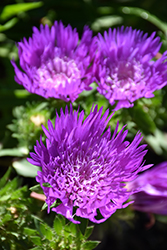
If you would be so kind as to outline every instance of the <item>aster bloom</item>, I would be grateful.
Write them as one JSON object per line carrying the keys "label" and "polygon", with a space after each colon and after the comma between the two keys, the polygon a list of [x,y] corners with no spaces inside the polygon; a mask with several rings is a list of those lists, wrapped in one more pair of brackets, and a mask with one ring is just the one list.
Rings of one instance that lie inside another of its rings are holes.
{"label": "aster bloom", "polygon": [[137,210],[145,212],[150,212],[163,215],[167,215],[167,162],[163,162],[161,163],[138,176],[135,180],[129,183],[128,182],[128,187],[130,190],[139,188],[138,192],[132,195],[132,200],[134,200],[133,207],[136,211]]}
{"label": "aster bloom", "polygon": [[[125,203],[129,197],[136,190],[130,191],[127,190],[125,182],[135,179],[138,173],[150,166],[144,166],[143,158],[147,151],[145,149],[146,145],[139,145],[142,139],[141,134],[137,134],[131,143],[125,140],[128,131],[124,129],[125,125],[117,135],[118,123],[112,136],[110,127],[106,128],[112,114],[108,118],[109,110],[107,110],[102,117],[102,107],[99,111],[97,106],[92,106],[91,112],[84,121],[84,110],[79,115],[79,111],[73,111],[72,104],[69,111],[67,106],[64,114],[62,108],[59,116],[56,112],[55,128],[49,120],[48,123],[48,131],[43,125],[43,131],[47,137],[46,142],[46,147],[42,142],[41,138],[34,148],[36,153],[30,153],[31,158],[27,160],[32,164],[42,168],[38,173],[36,179],[40,184],[46,197],[46,202],[48,206],[48,213],[50,210],[50,206],[58,199],[62,203],[52,208],[52,210],[63,215],[74,223],[80,223],[74,219],[75,215],[80,217],[87,218],[93,222],[100,223],[104,221],[108,218],[118,209],[126,207],[130,203]],[[101,213],[102,219],[97,220],[97,209]]]}
{"label": "aster bloom", "polygon": [[80,42],[78,32],[69,25],[65,28],[61,22],[55,22],[51,29],[47,25],[43,26],[41,23],[40,30],[33,26],[33,35],[27,41],[24,37],[22,41],[18,43],[18,48],[21,70],[17,67],[16,63],[12,60],[12,65],[14,66],[15,74],[15,81],[25,87],[29,92],[37,94],[47,98],[52,97],[62,99],[66,101],[70,100],[73,102],[83,90],[90,90],[90,85],[93,81],[92,77],[94,68],[93,63],[93,59],[95,48],[94,40],[92,37],[92,32],[89,28],[85,26]]}
{"label": "aster bloom", "polygon": [[139,30],[134,30],[130,27],[126,28],[122,27],[117,29],[110,30],[104,32],[104,37],[99,33],[97,37],[97,42],[98,46],[97,51],[96,64],[98,65],[96,73],[96,79],[98,86],[97,90],[108,99],[111,105],[117,103],[115,110],[122,108],[128,108],[134,106],[133,102],[141,97],[150,98],[154,96],[153,92],[164,87],[167,83],[167,70],[166,53],[163,54],[162,57],[155,61],[154,58],[160,49],[161,45],[159,36],[155,38],[155,32],[150,36]]}

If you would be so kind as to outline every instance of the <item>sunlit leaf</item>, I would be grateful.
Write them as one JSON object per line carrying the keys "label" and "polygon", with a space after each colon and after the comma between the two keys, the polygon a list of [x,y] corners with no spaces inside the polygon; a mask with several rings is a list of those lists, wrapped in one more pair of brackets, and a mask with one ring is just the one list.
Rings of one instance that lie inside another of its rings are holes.
{"label": "sunlit leaf", "polygon": [[144,137],[147,143],[153,148],[156,153],[156,154],[161,155],[163,152],[163,150],[167,151],[167,135],[166,135],[161,131],[158,129],[156,129],[153,135],[151,134]]}
{"label": "sunlit leaf", "polygon": [[29,163],[26,159],[21,159],[23,160],[13,162],[12,166],[13,166],[18,174],[26,177],[33,177],[37,176],[37,171],[41,169],[40,168]]}
{"label": "sunlit leaf", "polygon": [[105,16],[98,18],[92,23],[91,27],[94,31],[98,32],[96,31],[100,31],[101,28],[107,28],[112,27],[112,26],[121,24],[123,22],[123,18],[120,16],[108,15],[110,16]]}
{"label": "sunlit leaf", "polygon": [[82,244],[82,248],[85,250],[91,250],[95,248],[97,246],[99,246],[97,245],[101,242],[99,241],[88,241]]}
{"label": "sunlit leaf", "polygon": [[11,196],[9,193],[8,195],[4,195],[0,197],[0,202],[8,200]]}
{"label": "sunlit leaf", "polygon": [[7,22],[3,25],[0,25],[0,32],[2,32],[11,28],[18,22],[18,18],[14,17],[16,18],[13,18]]}
{"label": "sunlit leaf", "polygon": [[31,95],[31,93],[24,89],[17,89],[15,90],[14,91],[14,95],[18,98],[24,98],[30,95]]}
{"label": "sunlit leaf", "polygon": [[40,184],[38,184],[34,186],[29,188],[31,191],[38,192],[40,190],[42,190]]}
{"label": "sunlit leaf", "polygon": [[37,232],[35,229],[27,228],[29,227],[24,227],[24,233],[29,236],[34,236],[38,233]]}
{"label": "sunlit leaf", "polygon": [[41,7],[43,3],[41,2],[35,2],[37,3],[33,2],[35,3],[21,3],[9,5],[6,5],[3,10],[0,16],[1,19],[4,20],[8,19],[9,18],[14,15],[18,14],[19,12],[23,12],[36,8]]}
{"label": "sunlit leaf", "polygon": [[41,211],[45,210],[48,206],[46,202],[45,202],[42,207],[41,210]]}
{"label": "sunlit leaf", "polygon": [[0,157],[5,156],[15,156],[20,157],[24,156],[23,150],[22,152],[19,148],[12,148],[10,149],[1,149],[0,152]]}

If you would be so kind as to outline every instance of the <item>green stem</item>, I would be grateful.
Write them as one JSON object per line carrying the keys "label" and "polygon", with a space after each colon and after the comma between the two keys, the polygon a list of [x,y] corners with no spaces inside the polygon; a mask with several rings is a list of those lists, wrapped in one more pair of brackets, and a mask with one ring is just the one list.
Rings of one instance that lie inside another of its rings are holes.
{"label": "green stem", "polygon": [[78,225],[76,225],[76,250],[80,250],[81,248],[80,234],[80,230]]}

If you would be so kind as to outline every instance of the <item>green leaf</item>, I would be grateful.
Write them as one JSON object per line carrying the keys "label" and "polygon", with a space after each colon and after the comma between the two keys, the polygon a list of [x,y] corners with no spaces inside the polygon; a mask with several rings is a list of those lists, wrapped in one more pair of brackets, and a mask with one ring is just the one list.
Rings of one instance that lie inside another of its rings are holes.
{"label": "green leaf", "polygon": [[7,22],[3,25],[0,25],[0,32],[2,32],[11,28],[18,22],[18,18],[14,17],[16,18],[13,18]]}
{"label": "green leaf", "polygon": [[25,98],[31,95],[31,93],[24,89],[18,89],[14,90],[14,95],[18,98]]}
{"label": "green leaf", "polygon": [[19,233],[13,232],[10,231],[9,233],[13,235],[17,238],[19,238],[20,234],[19,236]]}
{"label": "green leaf", "polygon": [[62,235],[61,234],[63,230],[63,225],[60,218],[58,217],[60,216],[55,216],[54,223],[53,221],[53,226],[55,230],[55,231],[58,235]]}
{"label": "green leaf", "polygon": [[36,227],[39,232],[40,230],[40,224],[42,221],[40,218],[32,214],[31,216],[34,222],[35,226]]}
{"label": "green leaf", "polygon": [[41,238],[38,236],[31,236],[31,238],[30,236],[31,240],[35,245],[40,246],[42,245]]}
{"label": "green leaf", "polygon": [[78,224],[80,230],[83,236],[85,233],[86,229],[88,225],[88,220],[84,218],[78,217],[77,220],[78,220],[82,223]]}
{"label": "green leaf", "polygon": [[10,194],[11,196],[11,192],[12,192],[17,188],[19,183],[19,179],[17,177],[13,179],[13,180],[8,182],[4,187],[4,188],[0,190],[0,197],[5,194],[5,195]]}
{"label": "green leaf", "polygon": [[38,2],[34,3],[21,3],[9,5],[6,5],[2,11],[1,15],[0,16],[1,19],[4,20],[5,20],[21,12],[24,12],[32,9],[41,7],[43,3],[41,2]]}
{"label": "green leaf", "polygon": [[[46,202],[45,202],[42,207],[41,210],[41,211],[45,210],[48,206]],[[57,204],[57,200],[49,207],[51,208],[56,206]]]}
{"label": "green leaf", "polygon": [[163,148],[166,152],[167,150],[167,141],[164,133],[158,129],[156,129],[153,135],[148,135],[144,137],[144,138],[149,145],[153,148],[156,153],[156,154],[161,155],[163,152]]}
{"label": "green leaf", "polygon": [[48,228],[48,230],[46,230],[45,236],[47,240],[50,240],[48,241],[52,240],[53,236],[53,234],[51,228]]}
{"label": "green leaf", "polygon": [[9,213],[8,213],[4,215],[2,219],[2,224],[4,225],[6,222],[11,220],[12,219],[12,215]]}
{"label": "green leaf", "polygon": [[33,178],[37,176],[37,171],[41,169],[40,168],[29,163],[26,159],[21,159],[23,160],[13,162],[12,166],[13,166],[18,174],[23,176],[26,177],[33,177]]}
{"label": "green leaf", "polygon": [[45,210],[48,206],[46,202],[45,202],[42,207],[41,210],[41,211]]}
{"label": "green leaf", "polygon": [[88,242],[84,242],[82,245],[82,249],[87,250],[91,250],[95,248],[97,246],[99,246],[97,245],[101,242],[99,241],[86,241]]}
{"label": "green leaf", "polygon": [[4,187],[11,173],[12,168],[11,167],[9,168],[8,169],[5,174],[4,174],[2,178],[0,178],[0,189]]}
{"label": "green leaf", "polygon": [[38,192],[42,190],[41,186],[39,185],[41,184],[38,184],[34,186],[29,188],[29,190],[36,192]]}
{"label": "green leaf", "polygon": [[167,224],[167,216],[161,215],[156,215],[156,221],[161,221],[159,222]]}
{"label": "green leaf", "polygon": [[43,183],[42,186],[45,187],[53,187],[48,183]]}
{"label": "green leaf", "polygon": [[31,229],[31,228],[24,227],[24,234],[28,235],[29,236],[35,236],[39,233],[34,229]]}
{"label": "green leaf", "polygon": [[50,227],[48,225],[41,223],[40,224],[40,230],[44,237],[50,241],[51,239],[52,241],[53,234]]}
{"label": "green leaf", "polygon": [[97,18],[92,24],[91,27],[93,30],[97,32],[98,30],[99,32],[101,28],[108,28],[115,25],[121,24],[123,22],[123,18],[121,16],[107,15],[109,16],[105,16]]}
{"label": "green leaf", "polygon": [[22,157],[24,155],[23,152],[21,152],[19,148],[12,148],[10,149],[1,149],[0,152],[0,157],[7,156],[13,156]]}
{"label": "green leaf", "polygon": [[68,225],[68,229],[70,233],[74,236],[76,236],[77,229],[77,225],[73,223],[71,223]]}
{"label": "green leaf", "polygon": [[48,105],[48,103],[47,102],[43,102],[38,105],[37,106],[34,110],[35,112],[39,112],[45,109]]}
{"label": "green leaf", "polygon": [[12,192],[11,196],[11,200],[14,200],[23,198],[24,193],[27,192],[27,186],[23,186],[23,187],[16,190],[17,191]]}
{"label": "green leaf", "polygon": [[38,246],[39,247],[32,248],[28,250],[42,250],[42,248]]}
{"label": "green leaf", "polygon": [[145,111],[144,112],[143,106],[142,106],[138,104],[137,105],[130,109],[129,111],[132,117],[132,118],[136,124],[137,124],[139,129],[142,130],[143,133],[147,134],[154,133],[155,129],[156,131],[156,126],[149,113]]}
{"label": "green leaf", "polygon": [[94,226],[90,226],[86,228],[86,233],[85,231],[84,237],[85,239],[89,238],[90,234],[91,235],[94,228]]}
{"label": "green leaf", "polygon": [[64,227],[66,222],[64,216],[60,214],[57,214],[57,216],[61,222]]}
{"label": "green leaf", "polygon": [[94,81],[90,86],[91,88],[92,86],[92,90],[86,91],[87,90],[82,91],[79,95],[79,97],[89,97],[87,96],[91,95],[96,91],[97,85]]}
{"label": "green leaf", "polygon": [[11,196],[11,194],[7,194],[9,195],[4,195],[0,197],[0,202],[7,201]]}
{"label": "green leaf", "polygon": [[45,234],[48,228],[46,228],[46,225],[42,223],[40,223],[40,229],[41,233],[45,236]]}

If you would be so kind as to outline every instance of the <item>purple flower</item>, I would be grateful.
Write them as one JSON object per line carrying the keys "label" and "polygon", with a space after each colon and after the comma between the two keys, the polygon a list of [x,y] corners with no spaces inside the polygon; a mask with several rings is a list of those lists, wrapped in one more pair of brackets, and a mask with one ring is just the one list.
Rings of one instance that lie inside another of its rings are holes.
{"label": "purple flower", "polygon": [[159,36],[155,38],[155,31],[150,37],[139,30],[134,30],[130,27],[124,28],[123,26],[119,29],[109,29],[108,34],[105,30],[103,39],[102,34],[98,34],[97,41],[98,47],[97,51],[96,64],[98,65],[96,73],[96,79],[98,86],[97,90],[108,99],[111,105],[117,104],[115,110],[122,108],[128,108],[134,106],[133,102],[141,97],[150,98],[154,96],[153,91],[160,89],[167,84],[167,62],[164,61],[167,59],[165,52],[157,61],[153,60],[161,46],[160,40]]}
{"label": "purple flower", "polygon": [[[112,136],[110,127],[106,128],[112,114],[108,118],[109,110],[107,110],[102,117],[102,108],[98,111],[98,106],[92,107],[91,111],[87,118],[83,121],[84,117],[84,110],[78,115],[79,111],[74,111],[71,104],[70,111],[66,105],[65,114],[61,108],[60,117],[56,112],[55,128],[49,120],[48,123],[48,131],[43,125],[43,130],[47,138],[45,147],[41,139],[34,148],[36,153],[30,153],[31,158],[28,159],[29,163],[42,167],[41,173],[39,170],[36,179],[40,184],[46,197],[46,202],[48,206],[48,212],[50,211],[50,207],[58,198],[62,203],[51,210],[63,215],[74,223],[80,223],[74,219],[74,215],[89,219],[96,223],[101,223],[111,216],[116,210],[126,207],[130,203],[125,203],[129,197],[135,190],[129,192],[126,187],[126,182],[135,179],[138,173],[150,166],[143,166],[143,158],[147,151],[145,149],[146,145],[139,145],[142,139],[141,134],[137,134],[131,143],[125,140],[128,131],[124,129],[125,125],[117,135],[118,123]],[[103,218],[99,220],[96,218],[98,209]]]}
{"label": "purple flower", "polygon": [[33,29],[33,36],[27,41],[24,37],[23,41],[18,43],[18,47],[21,70],[17,67],[15,61],[11,61],[15,71],[15,81],[25,87],[29,92],[37,94],[47,98],[52,97],[62,99],[66,101],[70,100],[73,102],[83,90],[90,90],[90,85],[93,81],[92,77],[94,68],[93,62],[93,58],[96,46],[92,37],[92,32],[85,26],[80,43],[79,40],[79,36],[75,28],[73,31],[71,26],[64,27],[62,23],[56,21],[50,30],[47,25],[41,25],[39,31],[35,26]]}
{"label": "purple flower", "polygon": [[158,214],[167,215],[167,162],[163,162],[154,167],[138,176],[138,178],[127,184],[128,188],[131,190],[135,189],[139,189],[138,192],[132,195],[131,199],[134,200],[133,207],[136,211],[137,210],[145,212],[150,212]]}

